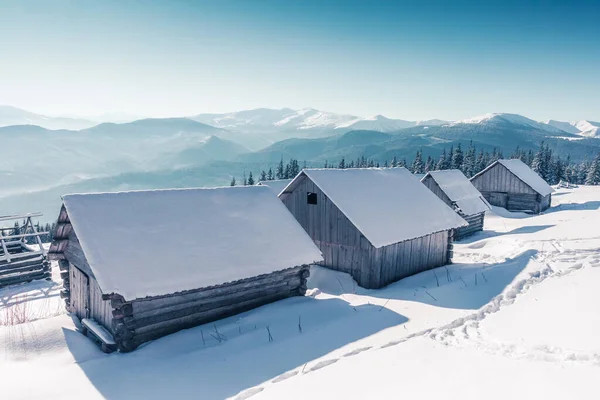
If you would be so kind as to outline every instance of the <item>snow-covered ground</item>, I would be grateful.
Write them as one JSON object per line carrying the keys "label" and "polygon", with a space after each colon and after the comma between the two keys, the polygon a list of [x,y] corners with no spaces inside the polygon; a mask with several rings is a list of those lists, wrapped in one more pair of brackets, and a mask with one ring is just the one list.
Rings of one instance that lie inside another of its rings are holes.
{"label": "snow-covered ground", "polygon": [[[61,308],[57,284],[46,281],[0,290],[0,385],[2,398],[123,398],[164,399],[168,398],[221,399],[333,399],[418,398],[431,399],[598,399],[595,379],[600,371],[600,342],[596,339],[600,326],[600,298],[596,295],[600,274],[600,188],[582,187],[574,189],[559,189],[553,196],[553,207],[540,216],[529,216],[497,209],[486,220],[486,230],[455,245],[455,264],[413,276],[380,290],[364,290],[356,286],[349,276],[319,268],[312,270],[308,297],[289,299],[209,325],[183,331],[142,346],[133,353],[104,355],[93,343],[79,334],[73,321]],[[25,297],[29,313],[6,311]],[[30,315],[23,324],[9,323],[2,315]],[[269,342],[267,325],[274,340]]]}

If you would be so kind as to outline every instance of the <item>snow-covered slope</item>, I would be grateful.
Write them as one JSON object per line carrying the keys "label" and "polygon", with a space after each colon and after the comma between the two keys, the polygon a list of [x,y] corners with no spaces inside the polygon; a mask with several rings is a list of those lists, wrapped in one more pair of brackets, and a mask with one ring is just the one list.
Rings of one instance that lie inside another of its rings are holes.
{"label": "snow-covered slope", "polygon": [[462,120],[457,121],[452,124],[512,124],[535,129],[552,133],[559,133],[565,131],[557,127],[542,122],[538,122],[523,116],[517,114],[503,113],[490,113]]}
{"label": "snow-covered slope", "polygon": [[[559,189],[552,209],[542,215],[532,216],[497,209],[486,217],[485,231],[454,244],[454,264],[422,273],[379,290],[362,290],[348,275],[319,268],[312,269],[307,297],[289,299],[211,324],[183,331],[146,344],[133,353],[106,355],[80,333],[61,307],[58,296],[60,279],[55,268],[55,282],[36,282],[0,291],[0,372],[3,398],[18,399],[188,398],[217,399],[394,399],[400,396],[428,399],[501,400],[509,398],[535,400],[596,399],[600,349],[597,333],[600,329],[598,286],[600,282],[600,242],[596,227],[600,222],[600,187],[584,187],[569,190]],[[215,330],[227,340],[216,340]],[[274,341],[269,341],[268,327]]]}
{"label": "snow-covered slope", "polygon": [[579,135],[590,137],[596,137],[600,136],[600,122],[589,121],[587,120],[580,121],[574,122],[574,126],[580,131]]}
{"label": "snow-covered slope", "polygon": [[252,132],[258,130],[282,130],[333,129],[340,125],[359,118],[351,115],[340,114],[310,109],[293,110],[288,108],[280,109],[270,109],[262,108],[260,109],[248,110],[222,114],[201,114],[189,117],[191,119],[214,126],[227,129]]}
{"label": "snow-covered slope", "polygon": [[10,106],[4,106],[0,105],[0,127],[18,125],[34,125],[49,129],[82,129],[91,127],[97,124],[97,122],[85,119],[61,117],[51,117],[34,113]]}
{"label": "snow-covered slope", "polygon": [[596,122],[587,120],[584,120],[572,122],[558,121],[554,120],[550,120],[546,122],[546,123],[562,130],[569,133],[576,134],[581,136],[590,137],[600,137],[600,122]]}
{"label": "snow-covered slope", "polygon": [[442,125],[448,122],[436,119],[421,121],[407,121],[399,119],[393,119],[380,115],[365,117],[321,111],[312,108],[297,110],[286,108],[278,110],[262,108],[258,109],[221,114],[200,114],[189,118],[209,125],[232,130],[253,132],[259,130],[273,131],[318,130],[373,130],[383,132],[391,132],[406,128],[423,125]]}
{"label": "snow-covered slope", "polygon": [[371,130],[383,132],[391,132],[415,126],[415,122],[396,119],[390,119],[381,115],[377,115],[372,117],[360,118],[344,123],[336,125],[336,129],[355,130]]}

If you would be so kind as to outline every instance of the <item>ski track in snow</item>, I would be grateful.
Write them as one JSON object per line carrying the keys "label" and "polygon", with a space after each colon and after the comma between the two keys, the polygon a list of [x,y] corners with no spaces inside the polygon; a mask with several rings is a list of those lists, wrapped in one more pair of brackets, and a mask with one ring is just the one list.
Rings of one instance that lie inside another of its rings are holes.
{"label": "ski track in snow", "polygon": [[[518,297],[526,293],[533,287],[547,280],[563,277],[580,270],[586,266],[593,267],[600,267],[600,248],[587,250],[565,250],[560,241],[592,240],[597,238],[523,241],[516,244],[518,249],[507,257],[501,257],[505,260],[522,254],[526,243],[550,242],[554,250],[540,253],[532,259],[543,267],[539,270],[527,273],[529,276],[514,283],[484,306],[472,314],[456,319],[445,325],[420,331],[377,347],[368,346],[355,349],[338,358],[334,358],[317,360],[313,366],[304,366],[301,371],[295,370],[284,373],[266,384],[249,389],[239,394],[234,400],[246,399],[270,386],[298,375],[303,375],[319,370],[344,359],[370,351],[376,351],[405,343],[413,339],[425,337],[447,346],[473,348],[493,355],[547,362],[584,363],[600,367],[600,354],[580,352],[553,346],[544,345],[528,347],[498,341],[483,335],[480,329],[480,323],[489,316],[515,303]],[[501,262],[488,254],[474,253],[459,253],[473,262],[491,261],[494,263]],[[552,264],[565,263],[573,263],[569,268],[560,270],[552,268]],[[484,247],[486,239],[471,245],[467,248],[479,249]]]}

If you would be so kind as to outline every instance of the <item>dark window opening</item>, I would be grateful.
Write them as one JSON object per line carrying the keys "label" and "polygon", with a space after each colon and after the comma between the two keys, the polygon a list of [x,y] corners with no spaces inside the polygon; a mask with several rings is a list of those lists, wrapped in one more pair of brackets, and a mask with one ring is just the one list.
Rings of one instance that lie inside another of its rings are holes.
{"label": "dark window opening", "polygon": [[307,204],[311,204],[316,205],[317,203],[317,193],[309,192],[307,194]]}

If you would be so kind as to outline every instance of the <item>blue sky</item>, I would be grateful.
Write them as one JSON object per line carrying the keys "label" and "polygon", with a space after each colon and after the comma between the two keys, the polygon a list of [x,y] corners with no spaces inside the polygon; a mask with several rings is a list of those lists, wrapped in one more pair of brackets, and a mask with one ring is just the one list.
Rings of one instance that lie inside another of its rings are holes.
{"label": "blue sky", "polygon": [[377,114],[406,119],[459,119],[490,112],[515,112],[540,120],[550,118],[600,120],[600,2],[568,1],[339,1],[317,0],[97,1],[15,1],[0,0],[0,102],[42,113],[87,115],[108,112],[123,112],[149,116],[187,115],[203,112],[221,112],[262,107],[314,108],[366,116]]}

